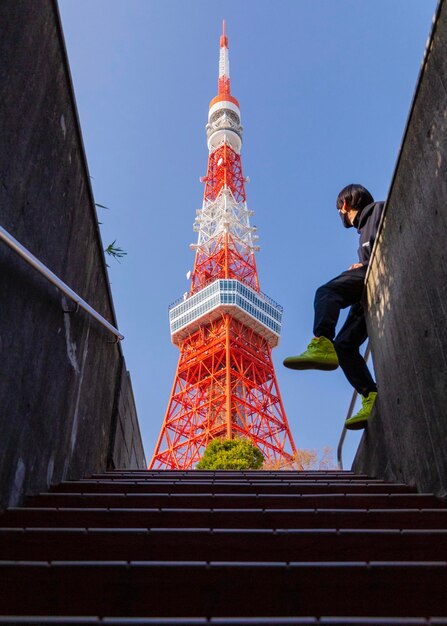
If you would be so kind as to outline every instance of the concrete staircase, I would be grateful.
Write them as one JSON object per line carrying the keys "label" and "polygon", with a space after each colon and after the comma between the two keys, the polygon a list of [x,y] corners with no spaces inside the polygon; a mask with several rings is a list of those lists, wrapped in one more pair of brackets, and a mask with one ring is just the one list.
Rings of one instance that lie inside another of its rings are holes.
{"label": "concrete staircase", "polygon": [[389,483],[346,472],[198,472],[114,471],[59,485],[27,501],[27,507],[11,509],[0,515],[0,624],[45,625],[111,624],[192,625],[219,624],[223,626],[272,625],[447,625],[447,591],[447,508],[445,502],[429,494],[419,494],[405,485]]}

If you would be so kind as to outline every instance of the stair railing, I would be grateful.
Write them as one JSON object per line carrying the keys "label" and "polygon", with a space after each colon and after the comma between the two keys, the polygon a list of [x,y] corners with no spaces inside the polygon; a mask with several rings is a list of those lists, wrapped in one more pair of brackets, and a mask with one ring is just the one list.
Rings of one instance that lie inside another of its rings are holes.
{"label": "stair railing", "polygon": [[[345,426],[343,427],[339,442],[337,449],[337,459],[338,469],[343,471],[343,465],[342,454],[344,441],[346,436],[347,430]],[[358,395],[358,391],[354,390],[348,410],[347,417],[346,415],[345,421],[351,418],[354,410]],[[364,358],[365,362],[367,362],[371,352],[369,341],[365,349]]]}
{"label": "stair railing", "polygon": [[117,341],[123,340],[124,336],[110,323],[58,277],[26,248],[0,225],[0,239],[30,265],[33,267],[43,276],[74,302],[102,325],[115,335]]}

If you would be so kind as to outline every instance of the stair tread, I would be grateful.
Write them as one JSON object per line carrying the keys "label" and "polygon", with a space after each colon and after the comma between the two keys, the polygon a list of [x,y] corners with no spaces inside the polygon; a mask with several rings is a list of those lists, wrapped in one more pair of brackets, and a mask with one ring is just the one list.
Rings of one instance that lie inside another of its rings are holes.
{"label": "stair tread", "polygon": [[[51,563],[0,563],[0,588],[2,592],[2,612],[7,614],[28,611],[32,607],[32,614],[54,612],[70,615],[76,609],[87,615],[122,616],[122,607],[126,606],[129,616],[148,615],[197,617],[211,615],[253,615],[253,604],[260,615],[296,616],[320,615],[398,616],[403,614],[416,617],[424,613],[428,603],[432,615],[441,617],[447,613],[447,563],[430,562],[418,563],[407,562],[393,563],[382,562],[316,563],[230,563],[150,562],[82,563],[69,561]],[[172,592],[180,584],[183,592],[176,595],[173,603]],[[362,591],[368,588],[368,601]],[[62,592],[70,588],[69,596]],[[218,588],[219,594],[212,593]]]}
{"label": "stair tread", "polygon": [[161,617],[151,618],[126,618],[72,617],[22,616],[0,616],[0,624],[19,624],[23,626],[66,626],[70,624],[76,626],[86,625],[121,626],[207,626],[252,626],[256,625],[263,626],[344,626],[447,626],[447,619],[441,618],[432,619],[421,617],[412,618],[380,617],[373,618],[351,617],[323,617],[319,618],[305,617],[251,617],[243,618],[239,617],[219,618],[165,618]]}
{"label": "stair tread", "polygon": [[376,535],[380,537],[387,534],[394,536],[399,535],[428,535],[447,536],[447,529],[416,529],[410,528],[400,529],[388,528],[356,529],[344,528],[340,529],[334,528],[308,528],[266,529],[228,528],[190,528],[172,527],[131,528],[109,527],[105,528],[63,527],[0,527],[0,536],[7,533],[14,533],[19,535],[28,534],[39,534],[48,533],[53,534],[64,533],[87,534],[91,533],[95,535],[105,533],[109,535],[113,533],[124,534],[160,534],[164,533],[173,534],[194,534],[198,533],[214,535],[222,534],[226,535],[233,534],[242,534],[246,536],[252,533],[256,538],[261,535],[278,536],[283,534],[288,536],[295,535],[330,535],[338,536],[349,535],[356,536],[360,535],[367,536]]}
{"label": "stair tread", "polygon": [[391,485],[380,483],[365,483],[360,481],[349,483],[344,481],[330,482],[305,481],[276,484],[271,482],[247,484],[240,482],[224,482],[211,484],[202,482],[190,481],[182,483],[168,481],[111,481],[81,481],[65,482],[51,488],[48,493],[106,493],[115,492],[130,493],[141,492],[170,494],[175,493],[194,493],[215,494],[219,493],[228,494],[243,493],[249,495],[265,493],[265,495],[283,493],[287,495],[309,493],[319,493],[324,488],[330,493],[334,492],[345,493],[415,493],[414,489],[401,484]]}
{"label": "stair tread", "polygon": [[82,480],[152,480],[163,482],[174,482],[183,483],[190,482],[205,482],[213,484],[232,481],[251,483],[273,482],[280,483],[284,483],[296,481],[345,481],[354,482],[358,481],[375,483],[396,484],[392,481],[387,481],[380,478],[374,478],[363,475],[348,473],[341,473],[337,472],[333,473],[315,472],[311,473],[299,472],[292,473],[282,472],[278,474],[261,473],[244,474],[243,472],[207,474],[194,470],[192,475],[185,473],[176,473],[172,471],[167,471],[156,475],[147,471],[141,470],[130,473],[126,472],[122,473],[114,471],[107,473],[92,474],[83,478]]}
{"label": "stair tread", "polygon": [[263,509],[187,509],[103,508],[61,507],[14,508],[0,516],[0,527],[10,526],[79,527],[109,527],[126,526],[142,528],[187,526],[191,528],[280,528],[383,528],[385,522],[389,528],[447,528],[447,510],[442,508],[434,509],[384,509],[380,508],[358,509],[303,509],[297,510]]}
{"label": "stair tread", "polygon": [[4,528],[0,530],[0,555],[3,560],[58,560],[62,559],[89,560],[95,559],[106,560],[124,559],[128,561],[136,560],[232,560],[232,555],[238,552],[240,560],[249,560],[289,561],[298,559],[304,561],[320,561],[330,554],[333,561],[370,560],[398,560],[419,561],[447,559],[447,530],[428,531],[374,530],[301,529],[278,530],[256,529],[122,529]]}
{"label": "stair tread", "polygon": [[123,506],[127,508],[139,507],[166,508],[211,508],[215,509],[224,508],[289,508],[308,508],[312,507],[325,508],[334,506],[354,508],[388,507],[399,506],[410,508],[420,507],[445,508],[444,502],[431,495],[409,493],[377,494],[373,493],[365,494],[328,493],[310,494],[272,494],[173,494],[151,493],[68,493],[49,492],[30,498],[29,503],[35,506],[70,506],[101,507],[114,508]]}

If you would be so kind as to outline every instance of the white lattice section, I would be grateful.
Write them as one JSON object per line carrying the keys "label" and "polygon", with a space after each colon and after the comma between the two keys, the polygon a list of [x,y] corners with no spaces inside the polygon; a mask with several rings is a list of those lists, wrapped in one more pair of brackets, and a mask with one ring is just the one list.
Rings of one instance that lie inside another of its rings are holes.
{"label": "white lattice section", "polygon": [[252,252],[260,250],[256,243],[259,237],[256,233],[256,227],[250,225],[250,218],[254,213],[248,209],[246,202],[237,203],[230,189],[223,187],[215,202],[205,201],[202,208],[197,211],[197,216],[193,226],[194,230],[198,233],[198,243],[191,246],[194,250],[198,247],[206,249],[207,245],[212,245],[213,241],[221,235],[225,233],[229,233],[235,242],[241,244],[247,248]]}

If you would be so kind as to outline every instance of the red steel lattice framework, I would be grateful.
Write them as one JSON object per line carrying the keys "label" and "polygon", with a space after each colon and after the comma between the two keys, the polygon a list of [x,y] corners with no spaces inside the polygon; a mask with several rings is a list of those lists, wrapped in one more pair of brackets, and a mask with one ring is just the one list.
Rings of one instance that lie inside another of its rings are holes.
{"label": "red steel lattice framework", "polygon": [[224,22],[220,45],[218,95],[211,101],[207,129],[209,154],[207,174],[202,180],[205,184],[202,209],[198,211],[194,228],[198,233],[198,243],[192,246],[196,252],[190,292],[170,308],[171,339],[180,348],[180,355],[166,414],[150,466],[156,469],[192,469],[200,459],[206,446],[212,438],[246,437],[260,448],[267,460],[287,464],[296,450],[282,402],[272,361],[271,350],[278,343],[282,308],[260,291],[255,259],[256,228],[249,225],[252,212],[247,209],[245,187],[240,154],[242,139],[239,102],[231,95],[227,36]]}

